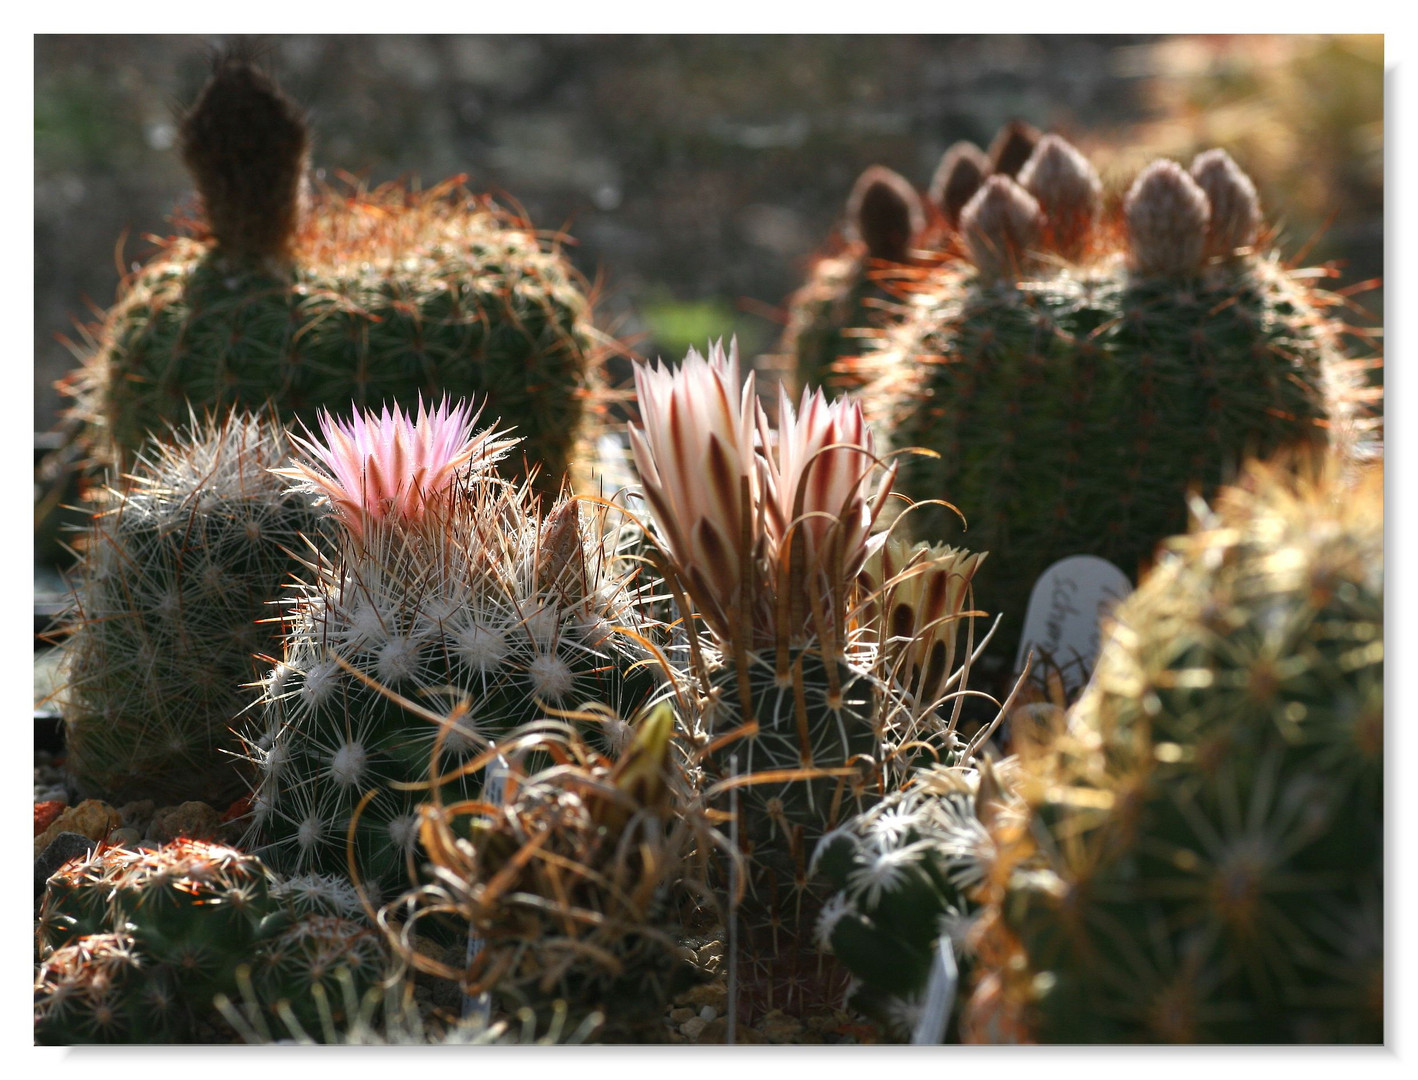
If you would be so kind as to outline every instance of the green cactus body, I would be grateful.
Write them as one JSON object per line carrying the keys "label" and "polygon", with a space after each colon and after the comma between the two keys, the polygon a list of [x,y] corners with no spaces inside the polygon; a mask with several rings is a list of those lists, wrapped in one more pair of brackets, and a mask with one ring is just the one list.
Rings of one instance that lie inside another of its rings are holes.
{"label": "green cactus body", "polygon": [[34,982],[34,1040],[38,1045],[65,1045],[99,1043],[161,1043],[179,1041],[190,1036],[190,1020],[171,972],[144,960],[128,934],[103,933],[84,936],[52,952],[40,966]]}
{"label": "green cactus body", "polygon": [[[129,462],[149,433],[186,421],[188,408],[258,408],[272,402],[283,420],[314,424],[316,410],[395,403],[411,408],[418,398],[477,397],[523,437],[527,466],[540,465],[542,488],[554,495],[573,457],[589,392],[591,341],[588,300],[572,268],[556,251],[548,250],[527,224],[454,185],[422,193],[387,188],[345,196],[329,191],[316,203],[289,263],[236,258],[209,240],[173,237],[128,280],[100,335],[100,345],[82,377],[79,408],[116,461]],[[510,467],[526,475],[520,456]]]}
{"label": "green cactus body", "polygon": [[339,916],[314,915],[303,918],[263,941],[254,963],[251,977],[258,1002],[279,1016],[288,1010],[302,1028],[310,1032],[320,1028],[320,1008],[316,998],[323,997],[331,1019],[338,1024],[349,1019],[343,1006],[347,995],[338,972],[346,972],[356,1001],[377,985],[390,969],[388,953],[382,934],[367,925]]}
{"label": "green cactus body", "polygon": [[788,301],[788,322],[777,349],[784,367],[791,370],[794,386],[834,389],[848,381],[848,375],[839,369],[839,361],[864,352],[866,339],[896,305],[882,283],[869,272],[866,255],[852,248],[840,254],[819,259],[814,265],[807,280]]}
{"label": "green cactus body", "polygon": [[37,927],[37,952],[43,957],[86,936],[103,933],[109,924],[111,882],[139,857],[137,853],[120,847],[100,847],[85,858],[72,859],[48,878],[41,903]]}
{"label": "green cactus body", "polygon": [[[739,673],[732,661],[725,661],[714,674],[704,721],[709,739],[723,742],[706,761],[706,770],[715,780],[736,783],[733,796],[721,796],[715,805],[737,812],[739,849],[745,853],[743,897],[733,912],[741,934],[739,956],[748,963],[749,1015],[770,1008],[796,1008],[837,998],[845,978],[811,944],[812,928],[830,889],[810,878],[808,868],[813,849],[823,835],[881,797],[890,783],[890,764],[884,761],[883,738],[891,710],[891,693],[866,668],[845,658],[828,662],[814,643],[789,647],[781,675],[773,655],[748,655],[747,675],[750,714],[745,713]],[[794,770],[809,770],[789,779],[771,775]],[[750,720],[756,721],[756,730],[735,736]]]}
{"label": "green cactus body", "polygon": [[[578,502],[563,501],[543,520],[529,489],[479,474],[459,487],[438,525],[416,531],[388,525],[349,545],[340,560],[322,567],[295,600],[282,658],[265,681],[259,712],[248,737],[256,779],[250,840],[282,874],[349,873],[346,833],[355,820],[355,864],[362,883],[374,892],[406,882],[418,831],[417,809],[430,792],[394,787],[428,782],[436,738],[444,731],[442,767],[453,770],[532,721],[597,705],[626,717],[661,685],[645,650],[620,630],[643,626],[612,566],[613,556],[599,534],[584,538],[579,524],[556,543],[554,522],[577,524]],[[601,745],[615,746],[625,725],[610,715],[603,724],[587,719]],[[481,781],[476,776],[451,778],[443,794],[452,801],[474,794]]]}
{"label": "green cactus body", "polygon": [[305,496],[290,494],[267,470],[286,459],[285,434],[268,418],[236,414],[197,426],[174,445],[151,444],[140,458],[127,493],[112,493],[113,509],[95,516],[85,547],[65,644],[65,675],[60,701],[66,724],[69,769],[83,793],[118,804],[143,797],[170,802],[198,800],[222,806],[244,787],[233,756],[241,745],[229,728],[253,697],[244,687],[258,677],[257,655],[277,652],[280,639],[274,602],[300,563],[306,537],[322,538],[322,515]]}
{"label": "green cactus body", "polygon": [[[1026,759],[1021,789],[1032,810],[1027,827],[999,840],[1019,853],[995,903],[1000,956],[1014,946],[1022,959],[1004,972],[1002,1000],[1040,1042],[1380,1042],[1383,1037],[1383,477],[1375,470],[1354,483],[1340,481],[1337,470],[1298,479],[1280,468],[1253,466],[1188,536],[1172,541],[1154,573],[1120,609],[1089,688],[1066,726]],[[983,1007],[973,1026],[989,1028],[991,1008]]]}
{"label": "green cactus body", "polygon": [[[924,1000],[939,937],[949,936],[959,969],[968,974],[968,936],[978,913],[976,889],[988,875],[994,854],[990,833],[982,821],[981,792],[997,792],[998,784],[981,785],[976,771],[942,766],[916,773],[915,782],[826,835],[813,856],[812,873],[836,890],[820,914],[815,934],[819,947],[834,954],[855,977],[850,1004],[881,1022],[898,1038],[910,1037]],[[987,821],[1000,810],[993,805],[982,813]]]}
{"label": "green cactus body", "polygon": [[[870,371],[861,397],[869,418],[893,448],[922,447],[939,456],[905,456],[896,486],[916,500],[945,499],[959,509],[967,524],[946,506],[924,507],[910,515],[909,527],[932,540],[961,541],[993,553],[976,582],[983,602],[1004,614],[1005,652],[1016,642],[1032,586],[1048,565],[1070,555],[1093,554],[1111,560],[1134,579],[1160,540],[1184,529],[1188,488],[1212,491],[1249,455],[1356,439],[1364,430],[1364,365],[1344,357],[1330,297],[1312,286],[1313,271],[1294,271],[1248,246],[1204,259],[1208,197],[1178,166],[1135,186],[1128,205],[1129,236],[1116,220],[1094,223],[1039,180],[1033,180],[1050,212],[1068,222],[1071,257],[1052,250],[1060,231],[1031,195],[1002,177],[977,193],[961,219],[981,270],[962,258],[945,261],[925,279],[901,322],[875,337],[874,349],[855,366]],[[1072,165],[1085,180],[1087,163],[1070,150]]]}

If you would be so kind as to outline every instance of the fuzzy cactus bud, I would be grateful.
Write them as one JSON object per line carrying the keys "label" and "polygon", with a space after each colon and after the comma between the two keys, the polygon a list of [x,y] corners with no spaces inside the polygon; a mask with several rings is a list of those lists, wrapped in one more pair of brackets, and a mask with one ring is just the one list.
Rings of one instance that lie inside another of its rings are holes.
{"label": "fuzzy cactus bud", "polygon": [[1040,131],[1028,122],[1021,120],[1012,120],[999,130],[988,151],[992,173],[1015,177],[1032,154],[1041,136]]}
{"label": "fuzzy cactus bud", "polygon": [[1176,162],[1160,158],[1148,165],[1137,178],[1125,198],[1124,208],[1130,237],[1132,266],[1139,274],[1166,276],[1194,273],[1201,264],[1211,206],[1205,192]]}
{"label": "fuzzy cactus bud", "polygon": [[1206,194],[1210,204],[1210,216],[1204,255],[1228,257],[1238,248],[1253,245],[1259,229],[1261,214],[1257,191],[1250,177],[1241,169],[1224,149],[1217,148],[1200,153],[1191,164],[1190,175]]}
{"label": "fuzzy cactus bud", "polygon": [[961,212],[965,205],[978,190],[991,169],[990,161],[984,151],[971,142],[963,140],[955,143],[945,152],[933,176],[928,192],[929,197],[943,212],[951,228],[958,229]]}
{"label": "fuzzy cactus bud", "polygon": [[1038,242],[1042,214],[1037,200],[1008,176],[996,175],[989,177],[961,213],[960,230],[965,239],[971,260],[985,279],[1015,279],[1019,274],[1025,253]]}
{"label": "fuzzy cactus bud", "polygon": [[1018,183],[1037,199],[1046,219],[1046,244],[1067,259],[1077,260],[1084,250],[1101,207],[1101,179],[1089,160],[1072,145],[1058,135],[1048,134],[1043,136],[1018,175]]}
{"label": "fuzzy cactus bud", "polygon": [[197,186],[211,230],[221,248],[230,255],[279,258],[289,255],[303,208],[309,145],[307,126],[299,108],[282,93],[276,82],[243,57],[230,55],[219,57],[213,74],[180,126],[181,155]]}
{"label": "fuzzy cactus bud", "polygon": [[848,200],[848,217],[851,229],[866,246],[870,257],[893,262],[905,262],[911,238],[923,228],[924,213],[918,196],[911,184],[893,170],[880,166],[871,166],[860,175]]}

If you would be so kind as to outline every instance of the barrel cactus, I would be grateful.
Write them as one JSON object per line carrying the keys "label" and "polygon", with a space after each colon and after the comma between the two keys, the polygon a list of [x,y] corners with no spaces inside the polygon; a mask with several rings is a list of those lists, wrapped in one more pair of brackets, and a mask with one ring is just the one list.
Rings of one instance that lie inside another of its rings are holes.
{"label": "barrel cactus", "polygon": [[1002,635],[1012,656],[1031,588],[1041,573],[1058,559],[1084,553],[1108,558],[1135,579],[1157,542],[1185,527],[1186,493],[1193,486],[1209,491],[1232,475],[1243,457],[1297,444],[1356,443],[1368,437],[1366,362],[1345,357],[1333,297],[1316,286],[1317,271],[1291,269],[1266,245],[1253,186],[1222,151],[1203,153],[1190,170],[1159,161],[1142,172],[1119,208],[1105,209],[1092,165],[1061,138],[1044,135],[1015,177],[991,172],[959,213],[959,257],[948,257],[919,282],[903,320],[867,341],[851,370],[867,382],[860,395],[870,420],[893,448],[922,447],[934,453],[903,459],[897,486],[915,500],[947,499],[957,508],[926,506],[909,523],[922,539],[967,543],[993,553],[977,580],[978,591],[1004,616]]}
{"label": "barrel cactus", "polygon": [[411,408],[417,396],[480,397],[524,438],[522,453],[503,462],[513,476],[539,470],[538,488],[554,496],[568,470],[587,410],[597,353],[586,289],[569,263],[525,222],[453,179],[424,191],[393,184],[371,190],[312,189],[307,176],[309,137],[301,112],[266,75],[244,58],[226,57],[181,123],[180,148],[200,194],[202,217],[192,234],[169,237],[126,281],[96,335],[97,346],[71,386],[95,453],[122,466],[130,462],[147,435],[186,420],[189,401],[198,409],[257,408],[272,401],[283,419],[313,423],[318,410],[397,403]]}
{"label": "barrel cactus", "polygon": [[1381,1042],[1384,1036],[1383,599],[1383,512],[1381,472],[1250,465],[1238,486],[1225,489],[1188,535],[1169,542],[1153,575],[1121,606],[1090,686],[1066,723],[1016,743],[1022,760],[1019,789],[1029,812],[992,830],[1001,861],[978,940],[995,961],[976,987],[961,1023],[967,1038],[1061,1042]]}
{"label": "barrel cactus", "polygon": [[192,799],[223,806],[245,786],[233,756],[241,744],[231,728],[253,696],[245,686],[259,678],[259,657],[280,651],[279,611],[272,606],[301,565],[301,555],[327,535],[321,511],[269,472],[289,457],[285,432],[272,417],[234,413],[192,422],[172,443],[150,443],[142,450],[124,492],[110,490],[108,506],[95,515],[83,546],[72,605],[65,620],[64,673],[59,705],[65,719],[69,770],[82,793],[114,803],[147,798],[174,803]]}
{"label": "barrel cactus", "polygon": [[[284,474],[298,490],[323,494],[342,523],[338,555],[313,567],[292,597],[282,659],[269,671],[246,731],[247,753],[255,777],[249,842],[282,874],[348,874],[347,832],[355,830],[355,874],[373,895],[406,881],[417,838],[417,806],[429,796],[418,788],[438,747],[451,767],[487,750],[525,723],[592,704],[610,710],[602,721],[586,720],[606,746],[625,735],[619,716],[627,716],[659,686],[646,649],[624,630],[639,625],[626,581],[616,574],[613,532],[604,535],[576,498],[565,498],[544,513],[529,486],[495,476],[495,462],[516,444],[490,428],[473,434],[474,413],[446,402],[415,417],[396,409],[340,421],[322,415],[320,436],[299,439],[303,457]],[[448,783],[462,798],[476,791],[475,779],[454,774]]]}

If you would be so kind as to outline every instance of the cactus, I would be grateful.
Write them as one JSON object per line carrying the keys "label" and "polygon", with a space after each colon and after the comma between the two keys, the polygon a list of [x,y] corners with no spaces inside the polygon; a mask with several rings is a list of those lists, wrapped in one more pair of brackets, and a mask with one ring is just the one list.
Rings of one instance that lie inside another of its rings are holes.
{"label": "cactus", "polygon": [[884,319],[893,302],[888,289],[892,268],[910,262],[910,243],[923,231],[925,219],[921,201],[911,185],[897,173],[881,166],[871,166],[860,175],[847,201],[847,246],[816,259],[805,282],[788,301],[788,321],[776,351],[799,388],[826,386],[837,359],[860,352],[859,339],[846,331],[850,328],[870,326]]}
{"label": "cactus", "polygon": [[[1095,177],[1077,152],[1052,135],[1041,140],[1017,181],[993,174],[963,210],[960,227],[970,259],[948,257],[922,279],[904,321],[877,334],[851,366],[868,419],[893,448],[924,447],[938,455],[904,457],[897,486],[913,500],[949,499],[955,507],[923,506],[906,526],[920,537],[993,552],[976,580],[977,592],[1005,616],[1000,635],[1012,658],[1031,588],[1048,565],[1071,554],[1098,554],[1134,577],[1159,541],[1185,527],[1185,494],[1192,485],[1208,492],[1231,475],[1244,456],[1295,444],[1343,444],[1363,454],[1374,422],[1365,415],[1378,390],[1367,387],[1367,361],[1346,357],[1332,297],[1310,283],[1317,272],[1291,270],[1253,241],[1246,180],[1214,155],[1197,163],[1198,181],[1173,163],[1155,163],[1138,178],[1121,209],[1093,218]],[[1229,209],[1208,231],[1209,201],[1202,180]],[[1249,240],[1251,244],[1208,257],[1206,251]]]}
{"label": "cactus", "polygon": [[[493,476],[492,467],[515,443],[487,429],[474,436],[469,411],[444,407],[412,418],[398,410],[338,422],[322,417],[324,440],[299,440],[306,459],[285,473],[299,489],[323,492],[343,523],[339,556],[312,567],[293,597],[282,659],[269,673],[246,733],[247,753],[255,775],[249,842],[282,874],[348,874],[347,830],[355,828],[355,873],[374,896],[406,880],[417,839],[417,807],[429,794],[418,790],[438,738],[449,767],[482,752],[528,722],[595,703],[627,715],[659,687],[646,649],[632,638],[636,627],[646,631],[614,566],[614,541],[575,498],[564,498],[543,515],[530,487]],[[454,776],[449,802],[475,793],[476,777]],[[613,747],[623,726],[608,718],[593,736]]]}
{"label": "cactus", "polygon": [[67,1045],[79,1043],[142,1043],[178,1041],[187,1036],[189,1022],[170,972],[154,969],[137,954],[131,935],[108,933],[84,936],[48,955],[36,974],[34,986],[34,1040],[38,1045]]}
{"label": "cactus", "polygon": [[371,191],[322,189],[305,196],[305,122],[271,79],[239,57],[220,60],[211,81],[181,124],[181,146],[206,215],[196,235],[170,237],[127,281],[96,335],[97,347],[69,383],[95,454],[126,467],[148,434],[185,421],[189,402],[199,409],[259,408],[272,401],[283,419],[312,422],[318,409],[414,402],[415,396],[479,396],[523,437],[525,456],[503,461],[510,475],[522,477],[539,467],[538,489],[555,496],[577,446],[595,367],[589,300],[574,269],[524,221],[465,190],[459,177],[425,191],[389,185]]}
{"label": "cactus", "polygon": [[172,804],[192,799],[222,806],[244,787],[233,754],[241,745],[229,728],[253,697],[244,687],[258,677],[257,655],[276,652],[280,638],[274,602],[300,564],[296,553],[323,536],[322,515],[303,495],[289,493],[267,470],[286,460],[286,436],[272,418],[234,413],[193,423],[173,444],[151,444],[142,451],[126,492],[110,491],[108,508],[95,516],[84,547],[71,608],[65,620],[64,673],[59,705],[65,719],[69,770],[82,793],[118,804],[146,797]]}
{"label": "cactus", "polygon": [[35,983],[37,1042],[163,1042],[191,1040],[198,1024],[216,1017],[215,996],[235,994],[244,968],[255,967],[261,1006],[312,1020],[311,1002],[317,985],[328,995],[341,969],[361,992],[385,976],[389,963],[381,934],[348,919],[324,915],[306,916],[280,896],[282,883],[257,858],[221,844],[181,839],[156,850],[140,851],[104,847],[66,864],[47,881],[38,922],[38,949],[43,961]]}
{"label": "cactus", "polygon": [[[673,709],[663,703],[641,719],[627,748],[614,760],[595,752],[575,734],[527,736],[511,752],[511,769],[500,801],[425,806],[422,831],[434,879],[386,909],[386,916],[410,909],[414,916],[389,934],[417,966],[440,975],[456,974],[468,994],[494,993],[502,1007],[529,1007],[542,1015],[557,1001],[564,1001],[573,1022],[597,1011],[605,1017],[604,1038],[615,1041],[639,1041],[662,1030],[664,1013],[675,993],[688,987],[695,975],[679,943],[686,912],[698,902],[690,852],[711,837],[703,811],[687,799],[689,779],[675,758]],[[424,917],[456,915],[482,943],[464,970],[456,973],[405,946]],[[516,758],[534,748],[550,750],[558,763],[525,774]]]}
{"label": "cactus", "polygon": [[1383,529],[1382,472],[1371,468],[1357,476],[1331,461],[1322,467],[1252,464],[1185,536],[1174,539],[1149,579],[1119,609],[1090,686],[1065,724],[1016,743],[1022,761],[1019,788],[1029,813],[992,831],[1002,866],[982,917],[981,947],[998,959],[971,999],[962,1025],[970,1037],[1012,1036],[1046,1042],[1380,1042],[1383,1038]]}
{"label": "cactus", "polygon": [[745,855],[744,895],[732,917],[744,927],[745,1011],[798,1005],[833,994],[840,979],[810,948],[811,929],[825,893],[807,878],[808,857],[818,837],[881,797],[905,772],[904,748],[929,735],[948,743],[951,732],[892,681],[903,665],[885,666],[879,643],[890,636],[881,625],[863,626],[860,574],[884,536],[868,540],[892,482],[889,468],[873,488],[868,481],[879,466],[859,408],[846,398],[829,404],[820,391],[804,393],[798,410],[780,388],[776,431],[756,403],[753,375],[740,384],[736,350],[714,345],[707,360],[692,350],[681,369],[639,367],[635,373],[642,425],[630,427],[631,444],[659,542],[664,570],[684,611],[693,611],[709,633],[691,635],[688,666],[704,698],[689,737],[698,744],[720,809],[737,809],[740,847]]}
{"label": "cactus", "polygon": [[975,769],[941,765],[918,771],[906,786],[822,838],[813,856],[812,871],[836,890],[822,910],[815,932],[819,947],[834,954],[855,976],[849,1005],[878,1020],[897,1038],[910,1037],[919,1019],[939,937],[949,937],[963,980],[969,976],[972,930],[979,916],[978,889],[992,874],[996,854],[987,823],[1019,812],[1018,799],[1008,792],[1009,772],[984,761]]}

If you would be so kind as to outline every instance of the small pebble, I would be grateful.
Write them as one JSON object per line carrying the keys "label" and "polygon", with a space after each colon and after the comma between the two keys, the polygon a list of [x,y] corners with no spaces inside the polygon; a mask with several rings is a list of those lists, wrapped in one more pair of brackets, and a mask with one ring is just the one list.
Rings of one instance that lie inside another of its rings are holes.
{"label": "small pebble", "polygon": [[131,848],[141,840],[141,835],[139,831],[130,827],[115,829],[108,837],[108,843],[111,845]]}
{"label": "small pebble", "polygon": [[697,1040],[707,1025],[707,1021],[698,1017],[694,1017],[681,1024],[679,1030],[688,1040]]}
{"label": "small pebble", "polygon": [[688,1007],[678,1007],[671,1010],[669,1016],[671,1022],[677,1025],[682,1024],[696,1016],[695,1009]]}
{"label": "small pebble", "polygon": [[706,1005],[699,1011],[698,1016],[707,1022],[715,1019],[717,1015],[717,1010],[711,1005]]}

